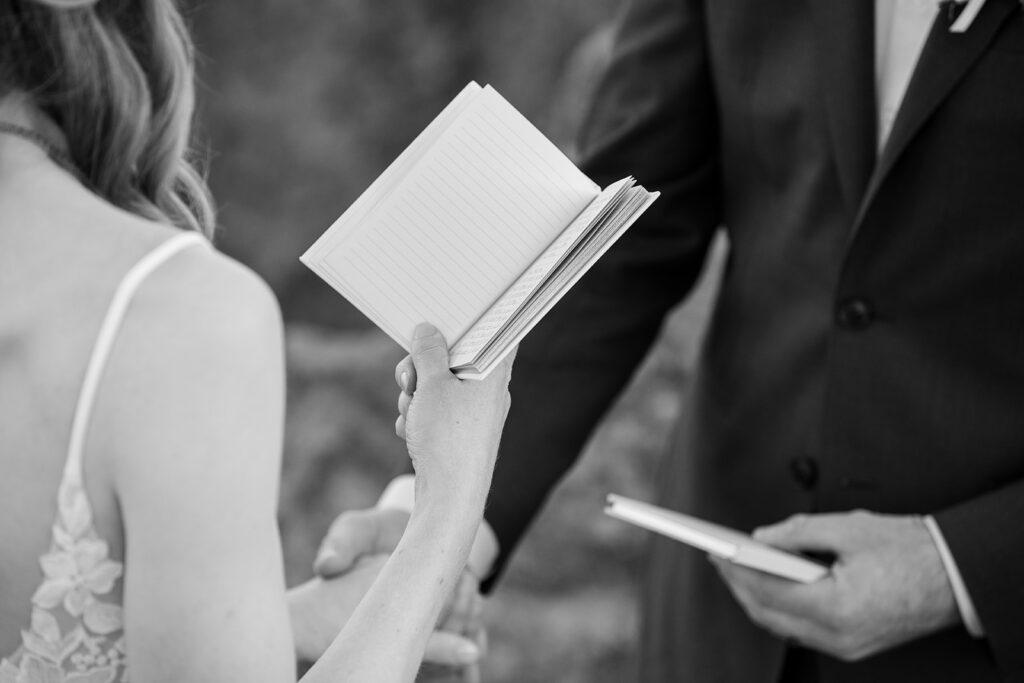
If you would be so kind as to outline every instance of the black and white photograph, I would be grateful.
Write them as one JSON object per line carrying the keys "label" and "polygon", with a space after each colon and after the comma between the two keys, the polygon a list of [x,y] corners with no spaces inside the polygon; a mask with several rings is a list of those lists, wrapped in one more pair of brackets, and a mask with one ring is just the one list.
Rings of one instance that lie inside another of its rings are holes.
{"label": "black and white photograph", "polygon": [[157,0],[0,0],[0,683],[1024,683],[1024,0]]}

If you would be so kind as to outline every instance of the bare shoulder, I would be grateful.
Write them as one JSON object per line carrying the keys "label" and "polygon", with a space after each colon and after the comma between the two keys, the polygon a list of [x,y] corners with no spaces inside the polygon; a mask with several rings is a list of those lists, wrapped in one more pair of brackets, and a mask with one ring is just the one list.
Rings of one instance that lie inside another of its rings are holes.
{"label": "bare shoulder", "polygon": [[[170,467],[208,467],[211,460],[239,462],[231,455],[240,452],[232,445],[255,439],[247,454],[266,453],[262,460],[273,467],[280,453],[261,445],[278,443],[283,415],[284,389],[283,329],[276,297],[263,280],[250,269],[202,242],[180,249],[155,268],[139,285],[118,334],[118,341],[107,370],[96,423],[98,451],[109,453],[115,472],[140,466],[139,453],[168,455],[154,458],[163,473]],[[137,471],[133,479],[148,478],[153,472]],[[159,236],[157,247],[177,232]]]}
{"label": "bare shoulder", "polygon": [[280,333],[280,314],[275,295],[266,283],[248,267],[204,244],[197,244],[184,248],[158,267],[145,281],[136,295],[137,305],[152,325],[162,328],[180,326],[210,342],[222,337],[227,341],[262,330],[272,334]]}
{"label": "bare shoulder", "polygon": [[[230,346],[231,355],[243,361],[247,350],[257,350],[267,345],[253,342],[271,341],[281,333],[280,314],[276,298],[267,284],[251,269],[217,250],[210,244],[197,241],[172,254],[152,270],[141,283],[134,295],[129,315],[125,322],[125,334],[140,333],[148,337],[146,346],[168,347],[165,352],[197,343],[206,349],[206,356],[213,356]],[[110,241],[123,243],[130,263],[135,263],[182,233],[180,229],[128,215],[106,222],[107,230],[118,233]]]}
{"label": "bare shoulder", "polygon": [[192,378],[197,391],[209,391],[209,385],[203,386],[203,379],[224,378],[232,373],[242,376],[259,368],[274,368],[282,364],[282,322],[276,298],[267,284],[249,268],[205,244],[193,244],[172,255],[148,275],[135,294],[129,314],[121,331],[124,363],[148,370],[144,374],[158,373],[173,381],[180,381],[183,376]]}

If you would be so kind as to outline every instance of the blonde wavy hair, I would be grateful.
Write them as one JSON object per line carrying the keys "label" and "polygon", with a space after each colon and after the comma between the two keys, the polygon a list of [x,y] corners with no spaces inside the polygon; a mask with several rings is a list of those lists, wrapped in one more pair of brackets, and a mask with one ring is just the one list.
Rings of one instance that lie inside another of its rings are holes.
{"label": "blonde wavy hair", "polygon": [[206,182],[196,167],[190,138],[195,103],[194,52],[190,37],[174,0],[0,0],[0,93],[21,91],[57,124],[66,136],[69,154],[87,187],[113,204],[138,215],[212,236],[215,223],[213,205]]}

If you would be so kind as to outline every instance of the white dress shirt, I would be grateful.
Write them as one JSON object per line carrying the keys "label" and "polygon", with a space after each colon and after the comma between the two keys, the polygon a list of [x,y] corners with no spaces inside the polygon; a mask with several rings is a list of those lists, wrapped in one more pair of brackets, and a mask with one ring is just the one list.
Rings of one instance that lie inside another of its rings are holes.
{"label": "white dress shirt", "polygon": [[[884,149],[904,96],[938,11],[936,0],[875,0],[875,61],[876,95],[878,106],[878,151]],[[924,520],[942,560],[954,594],[962,621],[970,634],[976,637],[984,637],[984,631],[953,557],[936,522],[930,515]]]}
{"label": "white dress shirt", "polygon": [[[937,0],[875,0],[875,58],[876,96],[878,104],[878,148],[880,152],[884,147],[928,35],[939,11]],[[968,631],[976,637],[983,637],[984,633],[975,609],[951,553],[937,524],[931,516],[926,516],[924,520],[939,553],[951,585],[961,617]],[[477,535],[468,564],[471,571],[480,578],[488,576],[499,549],[497,538],[485,520]],[[412,475],[402,475],[391,482],[382,495],[377,506],[412,511],[414,483]],[[857,3],[864,0],[846,0]]]}

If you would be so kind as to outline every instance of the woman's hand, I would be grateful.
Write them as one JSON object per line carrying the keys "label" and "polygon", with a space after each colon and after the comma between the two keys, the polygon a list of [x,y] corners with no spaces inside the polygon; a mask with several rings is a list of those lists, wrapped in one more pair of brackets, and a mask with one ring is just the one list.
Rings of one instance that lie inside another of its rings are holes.
{"label": "woman's hand", "polygon": [[[413,681],[446,602],[464,570],[473,539],[479,527],[504,422],[509,406],[508,384],[512,359],[504,361],[485,381],[460,381],[449,370],[447,343],[432,325],[419,325],[412,341],[412,371],[405,371],[405,397],[400,401],[403,427],[416,475],[416,500],[404,534],[375,581],[338,636],[308,674],[310,681]],[[455,618],[454,627],[463,632],[479,615],[472,599],[461,607],[457,597],[454,615],[467,611],[471,619]],[[475,585],[463,587],[464,596],[474,598]],[[416,376],[415,387],[409,380],[413,372]]]}
{"label": "woman's hand", "polygon": [[448,505],[457,499],[482,505],[488,490],[503,426],[510,404],[508,389],[513,354],[496,368],[486,380],[461,381],[449,369],[447,344],[439,331],[430,324],[421,324],[416,328],[412,342],[412,355],[396,367],[396,378],[402,390],[399,400],[400,415],[395,430],[405,438],[416,475],[416,500],[423,503],[438,501]]}

